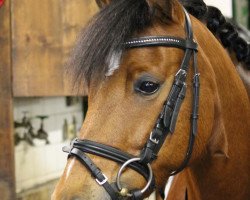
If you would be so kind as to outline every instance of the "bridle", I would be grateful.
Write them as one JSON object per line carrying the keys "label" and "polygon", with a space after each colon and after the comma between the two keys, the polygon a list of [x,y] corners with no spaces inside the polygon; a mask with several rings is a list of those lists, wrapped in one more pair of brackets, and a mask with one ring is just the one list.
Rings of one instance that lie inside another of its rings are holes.
{"label": "bridle", "polygon": [[[194,40],[190,17],[184,8],[185,17],[186,39],[168,36],[153,36],[134,38],[128,41],[124,44],[126,49],[157,46],[173,47],[185,50],[185,53],[179,71],[176,73],[172,87],[161,112],[151,133],[150,136],[140,154],[136,156],[129,154],[113,147],[98,143],[93,141],[74,139],[71,143],[71,147],[64,147],[62,151],[69,153],[69,156],[76,156],[89,171],[99,185],[104,187],[104,188],[113,200],[119,199],[121,197],[129,197],[136,200],[143,199],[145,193],[152,192],[155,187],[155,179],[150,164],[157,159],[157,156],[166,138],[169,133],[174,133],[179,112],[186,93],[187,87],[186,80],[191,59],[193,56],[193,66],[194,70],[193,83],[193,93],[191,121],[191,125],[190,134],[187,152],[184,160],[180,167],[171,173],[171,175],[175,175],[184,169],[187,165],[191,156],[195,137],[197,133],[198,108],[199,104],[199,76],[197,64],[197,52],[198,46]],[[107,178],[86,154],[87,153],[103,157],[116,162],[122,165],[117,175],[116,188],[115,188],[109,183]],[[122,186],[120,182],[121,175],[125,167],[129,167],[139,173],[148,181],[146,186],[143,189],[130,191]]]}

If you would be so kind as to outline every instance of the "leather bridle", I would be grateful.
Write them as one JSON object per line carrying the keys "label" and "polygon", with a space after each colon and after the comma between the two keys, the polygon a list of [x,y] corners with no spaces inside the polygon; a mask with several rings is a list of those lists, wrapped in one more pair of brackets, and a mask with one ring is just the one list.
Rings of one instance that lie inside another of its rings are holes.
{"label": "leather bridle", "polygon": [[[193,83],[193,98],[192,103],[191,126],[188,148],[183,162],[179,168],[171,173],[171,175],[175,175],[186,167],[190,159],[192,152],[195,137],[197,133],[198,108],[199,104],[199,76],[197,64],[197,53],[198,45],[194,40],[190,17],[184,8],[185,17],[186,39],[178,38],[180,37],[158,36],[152,36],[135,38],[128,41],[124,44],[126,49],[157,46],[173,47],[185,50],[184,57],[179,70],[175,76],[173,84],[169,94],[163,106],[163,108],[150,135],[150,136],[140,154],[136,156],[127,153],[113,147],[98,143],[93,141],[74,139],[71,143],[71,147],[64,147],[62,151],[69,153],[69,156],[76,156],[89,171],[99,185],[103,186],[112,199],[113,200],[119,199],[121,197],[129,197],[136,200],[143,199],[145,194],[153,191],[155,187],[155,182],[153,173],[150,164],[157,159],[157,156],[166,138],[169,133],[174,133],[178,115],[187,90],[187,86],[186,81],[191,58],[193,57],[193,66],[194,70]],[[103,157],[116,162],[122,165],[118,173],[117,178],[116,188],[109,183],[107,178],[86,154],[86,153]],[[127,166],[141,174],[148,182],[144,189],[129,191],[121,186],[120,179],[123,169]]]}

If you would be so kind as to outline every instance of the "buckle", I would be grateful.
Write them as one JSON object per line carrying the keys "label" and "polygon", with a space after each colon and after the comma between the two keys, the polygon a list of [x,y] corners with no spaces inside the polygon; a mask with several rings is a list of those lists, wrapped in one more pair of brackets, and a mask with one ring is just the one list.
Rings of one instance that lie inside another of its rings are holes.
{"label": "buckle", "polygon": [[97,179],[95,179],[97,183],[101,186],[107,182],[108,180],[107,176],[105,174],[101,174],[104,176],[104,180],[100,181],[96,178]]}
{"label": "buckle", "polygon": [[158,144],[159,142],[159,140],[153,138],[152,132],[151,131],[150,138],[149,137],[150,141],[154,143],[154,144]]}
{"label": "buckle", "polygon": [[71,152],[74,147],[74,145],[75,141],[79,138],[75,138],[70,142],[70,146],[64,146],[62,149],[62,151],[69,154],[70,157],[71,153]]}
{"label": "buckle", "polygon": [[177,78],[178,78],[182,80],[184,77],[185,79],[187,75],[187,71],[183,69],[179,69],[175,76]]}

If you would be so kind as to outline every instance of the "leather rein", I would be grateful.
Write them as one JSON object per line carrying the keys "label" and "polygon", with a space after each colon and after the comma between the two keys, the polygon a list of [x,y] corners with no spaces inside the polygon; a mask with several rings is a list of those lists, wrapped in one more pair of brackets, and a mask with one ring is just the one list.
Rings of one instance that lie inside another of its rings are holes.
{"label": "leather rein", "polygon": [[[179,70],[176,74],[174,80],[172,87],[161,112],[151,133],[150,136],[140,154],[136,156],[132,155],[110,146],[87,140],[74,139],[71,143],[70,147],[63,147],[63,151],[68,153],[71,156],[75,156],[88,170],[95,179],[98,184],[104,188],[112,200],[115,200],[123,197],[127,197],[136,200],[142,199],[145,197],[145,193],[148,194],[154,190],[155,186],[155,179],[150,164],[157,159],[157,156],[166,138],[169,133],[174,133],[179,112],[186,93],[187,87],[186,80],[191,59],[193,56],[193,66],[194,70],[193,83],[193,89],[192,112],[190,120],[191,125],[189,141],[187,151],[184,160],[179,168],[171,173],[171,175],[175,175],[184,169],[187,165],[190,159],[197,130],[198,111],[199,103],[199,90],[200,86],[198,69],[197,64],[197,59],[198,45],[194,40],[190,17],[186,10],[184,8],[185,17],[186,39],[176,37],[160,36],[153,36],[134,38],[125,43],[125,49],[148,47],[158,46],[173,47],[183,49],[185,52],[184,57]],[[102,157],[116,162],[122,165],[118,173],[116,183],[116,188],[109,183],[108,179],[86,154],[86,153]],[[120,182],[121,175],[125,167],[129,167],[140,174],[148,181],[146,186],[142,189],[138,189],[131,191],[125,188],[123,188]]]}

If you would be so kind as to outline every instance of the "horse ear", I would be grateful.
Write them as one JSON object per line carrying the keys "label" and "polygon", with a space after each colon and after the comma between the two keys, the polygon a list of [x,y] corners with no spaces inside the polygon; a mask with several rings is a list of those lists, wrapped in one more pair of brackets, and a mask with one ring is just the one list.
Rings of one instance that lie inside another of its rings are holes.
{"label": "horse ear", "polygon": [[179,22],[183,23],[184,21],[184,16],[182,8],[180,4],[177,0],[146,0],[153,13],[155,17],[163,21],[168,21],[170,20],[174,22]]}
{"label": "horse ear", "polygon": [[146,0],[146,1],[148,4],[155,17],[156,17],[160,19],[165,21],[167,20],[171,20],[172,18],[172,0]]}
{"label": "horse ear", "polygon": [[100,9],[101,8],[102,8],[107,5],[111,3],[112,0],[96,0],[96,2]]}

